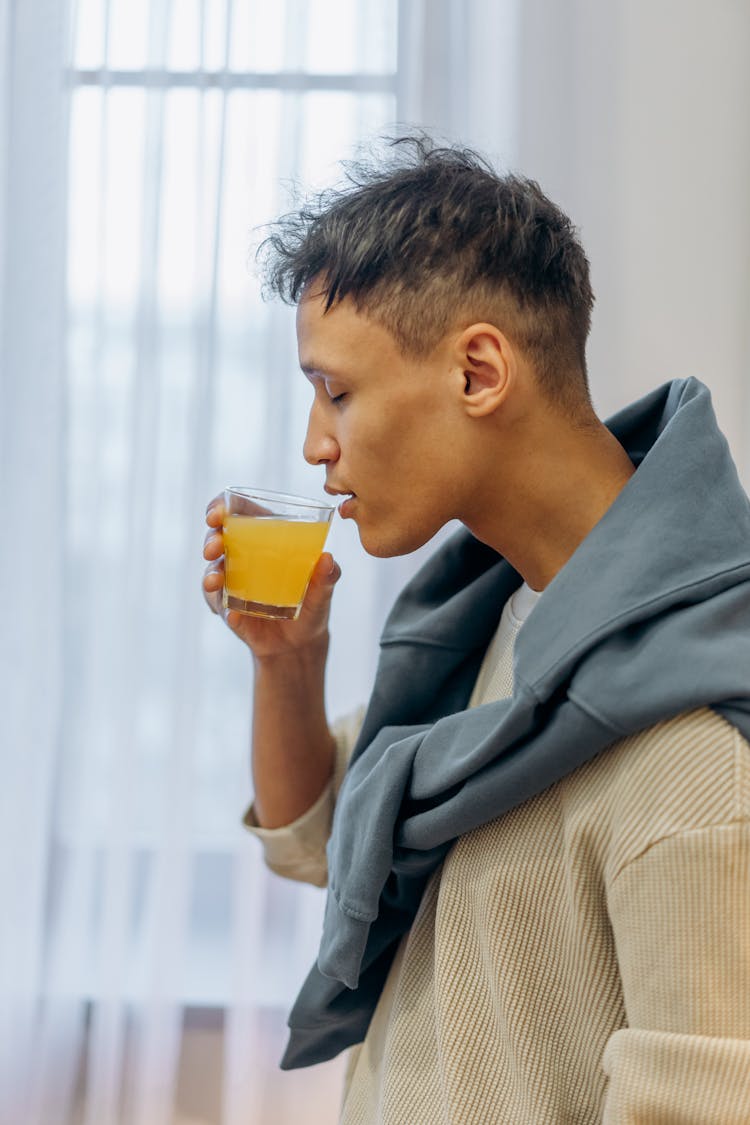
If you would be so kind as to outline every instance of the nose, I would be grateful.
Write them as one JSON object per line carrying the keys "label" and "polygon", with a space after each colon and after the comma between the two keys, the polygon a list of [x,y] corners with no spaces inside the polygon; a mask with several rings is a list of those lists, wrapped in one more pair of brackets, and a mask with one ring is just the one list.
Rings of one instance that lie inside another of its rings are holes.
{"label": "nose", "polygon": [[321,411],[316,400],[310,410],[306,434],[303,446],[303,455],[306,461],[312,465],[328,464],[337,460],[339,455],[339,449],[337,441],[324,422]]}

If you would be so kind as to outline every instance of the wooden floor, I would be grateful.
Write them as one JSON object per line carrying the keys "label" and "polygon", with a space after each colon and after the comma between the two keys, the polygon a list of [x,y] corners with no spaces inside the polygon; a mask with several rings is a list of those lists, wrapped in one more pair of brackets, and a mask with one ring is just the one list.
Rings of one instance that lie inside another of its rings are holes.
{"label": "wooden floor", "polygon": [[[181,1046],[175,1111],[167,1119],[149,1121],[147,1125],[301,1125],[337,1125],[346,1059],[346,1053],[325,1064],[283,1073],[278,1066],[287,1041],[286,1012],[262,1009],[251,1017],[243,1039],[243,1056],[235,1070],[237,1087],[230,1107],[224,1105],[225,1060],[224,1015],[221,1011],[191,1010],[185,1017]],[[64,1122],[56,1120],[56,1125],[83,1125],[87,1121],[86,1088],[86,1052],[84,1048],[72,1115]],[[125,1045],[123,1103],[116,1120],[106,1125],[132,1125],[132,1087],[127,1079],[132,1067],[131,1051]]]}
{"label": "wooden floor", "polygon": [[248,1059],[246,1099],[239,1099],[247,1111],[240,1121],[222,1117],[223,1023],[218,1017],[191,1018],[183,1044],[177,1114],[170,1125],[265,1125],[335,1125],[338,1119],[343,1077],[346,1061],[345,1055],[322,1065],[293,1071],[281,1071],[278,1064],[287,1040],[285,1013],[263,1009],[258,1019],[252,1058]]}

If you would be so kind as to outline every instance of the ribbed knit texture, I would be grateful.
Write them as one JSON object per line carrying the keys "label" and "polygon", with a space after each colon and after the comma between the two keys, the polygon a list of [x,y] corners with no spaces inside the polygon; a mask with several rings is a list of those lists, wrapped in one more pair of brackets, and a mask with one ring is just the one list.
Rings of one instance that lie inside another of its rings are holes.
{"label": "ribbed knit texture", "polygon": [[[413,926],[401,943],[363,1045],[351,1049],[341,1119],[342,1125],[467,1125],[613,1122],[634,1125],[750,1122],[750,748],[735,729],[706,707],[625,738],[571,775],[506,815],[460,838],[428,884]],[[335,794],[357,730],[338,729],[339,759],[334,782],[302,819],[282,830],[259,830],[250,809],[244,823],[262,838],[270,867],[290,877],[325,884],[325,846]],[[520,626],[508,603],[480,671],[471,706],[512,693],[512,645]]]}

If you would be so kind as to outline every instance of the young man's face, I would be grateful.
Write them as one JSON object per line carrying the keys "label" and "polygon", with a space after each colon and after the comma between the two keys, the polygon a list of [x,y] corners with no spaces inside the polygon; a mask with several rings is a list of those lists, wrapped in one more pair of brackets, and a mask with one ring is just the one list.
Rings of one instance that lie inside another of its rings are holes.
{"label": "young man's face", "polygon": [[300,365],[315,390],[303,452],[309,463],[325,466],[327,491],[355,494],[341,506],[341,516],[356,520],[362,544],[369,554],[384,557],[407,553],[427,542],[449,519],[459,518],[461,477],[469,468],[462,460],[456,425],[460,404],[460,376],[450,370],[447,353],[439,347],[425,360],[406,359],[388,330],[357,312],[353,302],[346,298],[324,313],[324,299],[314,292],[304,296],[297,310],[297,331]]}

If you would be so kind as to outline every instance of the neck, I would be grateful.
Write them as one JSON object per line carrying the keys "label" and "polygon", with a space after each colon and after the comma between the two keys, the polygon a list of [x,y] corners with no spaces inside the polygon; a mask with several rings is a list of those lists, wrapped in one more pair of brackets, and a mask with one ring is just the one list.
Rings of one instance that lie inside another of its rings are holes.
{"label": "neck", "polygon": [[532,589],[540,591],[546,587],[605,513],[636,471],[625,450],[604,425],[597,421],[589,431],[560,426],[558,420],[554,426],[540,427],[547,432],[528,433],[516,439],[503,457],[504,471],[499,480],[497,472],[484,475],[488,486],[480,490],[483,502],[473,504],[469,518],[463,521],[475,536],[495,549],[517,570]]}

